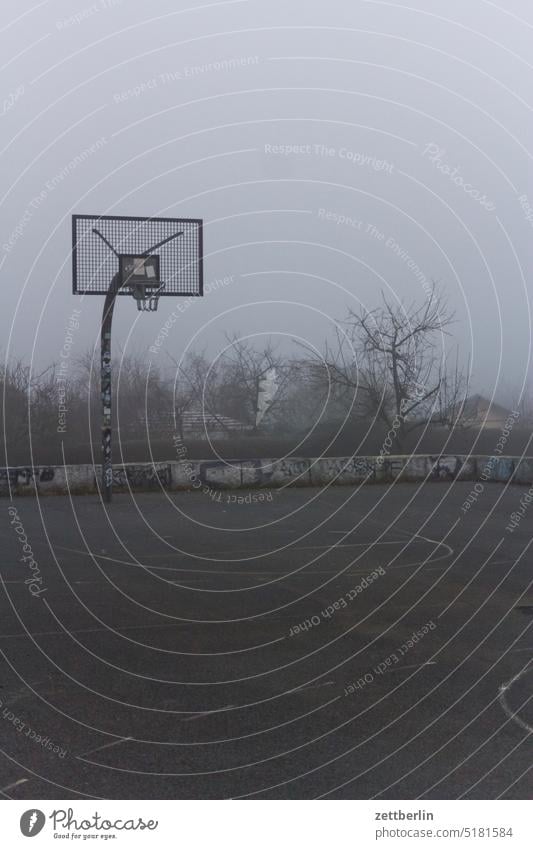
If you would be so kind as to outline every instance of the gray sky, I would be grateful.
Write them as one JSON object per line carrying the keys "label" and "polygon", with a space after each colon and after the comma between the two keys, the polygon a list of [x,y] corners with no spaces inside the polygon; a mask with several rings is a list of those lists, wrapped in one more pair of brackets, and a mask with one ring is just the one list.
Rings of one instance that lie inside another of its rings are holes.
{"label": "gray sky", "polygon": [[[205,222],[205,274],[212,291],[180,314],[165,345],[174,356],[191,343],[217,354],[227,332],[296,336],[318,347],[350,306],[376,306],[381,288],[400,299],[424,301],[424,281],[440,280],[457,314],[454,333],[465,358],[472,358],[475,388],[507,400],[525,379],[529,360],[533,189],[530,184],[533,8],[526,0],[414,0],[410,3],[339,0],[314,4],[307,0],[216,2],[115,0],[27,2],[3,0],[2,204],[1,270],[4,294],[1,327],[4,351],[35,360],[37,367],[59,358],[72,309],[82,310],[71,351],[74,358],[96,342],[103,303],[100,298],[75,298],[71,293],[71,213],[202,217]],[[145,353],[179,301],[164,298],[156,315],[139,315],[131,299],[121,298],[115,316],[114,349]]]}

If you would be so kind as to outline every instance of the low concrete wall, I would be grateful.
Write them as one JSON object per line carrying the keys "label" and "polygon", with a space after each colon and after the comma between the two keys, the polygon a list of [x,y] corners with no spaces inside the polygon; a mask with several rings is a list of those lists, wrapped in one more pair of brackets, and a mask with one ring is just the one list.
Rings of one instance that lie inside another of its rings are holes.
{"label": "low concrete wall", "polygon": [[[418,455],[412,456],[321,458],[298,458],[243,460],[231,461],[195,460],[122,465],[114,467],[114,485],[117,491],[196,490],[211,492],[222,489],[253,488],[276,488],[290,486],[354,485],[362,483],[385,483],[395,481],[447,481],[460,480],[506,482],[528,485],[533,484],[533,458],[445,455],[439,456]],[[97,493],[101,473],[99,465],[0,468],[0,495],[55,494],[74,494]]]}

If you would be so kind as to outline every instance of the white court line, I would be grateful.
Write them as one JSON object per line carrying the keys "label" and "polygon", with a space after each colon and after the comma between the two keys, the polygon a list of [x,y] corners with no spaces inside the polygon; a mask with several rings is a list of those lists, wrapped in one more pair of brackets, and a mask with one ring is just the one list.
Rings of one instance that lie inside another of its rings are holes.
{"label": "white court line", "polygon": [[197,713],[185,718],[179,718],[183,722],[188,722],[192,721],[208,716],[215,714],[222,713],[229,710],[233,709],[237,706],[231,705],[223,708]]}
{"label": "white court line", "polygon": [[510,719],[530,734],[533,734],[533,728],[520,718],[517,713],[514,712],[507,703],[506,694],[516,682],[526,674],[533,671],[533,667],[528,665],[520,672],[507,682],[500,685],[498,699],[502,708],[509,719]]}
{"label": "white court line", "polygon": [[0,789],[0,792],[3,793],[15,788],[16,787],[24,783],[26,783],[30,780],[23,778],[5,787]]}
{"label": "white court line", "polygon": [[306,684],[293,690],[289,692],[294,693],[300,692],[304,690],[308,690],[322,688],[328,686],[334,685],[335,681],[330,680],[325,682],[317,684]]}
{"label": "white court line", "polygon": [[[143,630],[185,627],[196,624],[207,624],[202,622],[192,623],[188,621],[179,621],[158,625],[144,625],[114,626],[80,629],[66,629],[69,634],[95,633],[115,631],[120,637],[122,631],[135,630]],[[0,639],[13,639],[29,636],[33,637],[50,636],[64,636],[65,630],[55,630],[57,631],[39,632],[26,632],[7,634],[0,634]],[[290,621],[294,623],[294,616],[290,614],[272,617],[269,617],[268,622]],[[283,635],[282,639],[287,638]]]}
{"label": "white court line", "polygon": [[[285,554],[297,551],[334,550],[342,548],[371,548],[381,545],[405,545],[407,540],[381,542],[380,541],[355,543],[323,545],[293,546],[289,543],[281,550],[274,553],[278,554]],[[84,556],[92,556],[98,559],[109,560],[127,565],[139,565],[139,564],[95,552],[79,550],[57,545],[56,549]],[[269,553],[269,549],[261,548],[253,548],[249,549],[237,549],[226,552],[228,556],[233,557],[234,555],[260,553]],[[145,559],[154,559],[191,556],[180,552],[169,552],[164,554],[155,554],[145,555]],[[451,555],[454,550],[448,545],[439,541],[430,539],[417,534],[412,537],[412,541],[420,539],[431,543],[437,547],[443,547],[448,549]]]}
{"label": "white court line", "polygon": [[[176,622],[174,623],[168,623],[157,625],[141,625],[119,626],[112,626],[95,628],[77,629],[65,629],[71,634],[93,633],[115,631],[120,635],[120,631],[134,630],[138,629],[140,630],[159,629],[184,626],[191,623],[185,622]],[[64,635],[65,631],[60,630],[55,631],[41,632],[28,632],[24,631],[19,634],[0,634],[0,639],[5,639],[23,637],[29,635],[33,637]]]}
{"label": "white court line", "polygon": [[[157,567],[148,567],[151,571],[168,570],[192,573],[191,580],[195,580],[194,575],[196,573],[203,574],[226,575],[241,575],[262,577],[276,575],[282,578],[286,573],[274,571],[266,571],[256,572],[252,570],[248,571],[244,570],[203,570],[193,568],[189,570],[181,569],[174,569],[171,567]],[[317,573],[307,573],[310,574],[319,574]]]}
{"label": "white court line", "polygon": [[[493,561],[489,564],[490,566],[501,565],[505,565],[514,564],[518,565],[519,559],[519,557],[513,559],[497,560]],[[521,561],[525,563],[527,561]]]}
{"label": "white court line", "polygon": [[[113,626],[93,628],[78,629],[66,628],[62,630],[49,631],[45,632],[29,632],[23,631],[19,633],[4,634],[0,634],[0,640],[5,639],[14,639],[28,636],[32,637],[51,636],[64,636],[66,630],[68,634],[74,634],[110,632],[115,632],[120,636],[122,631],[137,630],[153,630],[171,628],[188,627],[195,624],[210,624],[209,620],[207,623],[199,621],[191,622],[187,620],[157,625],[143,625]],[[289,621],[294,623],[294,616],[290,614],[268,617],[266,624],[273,622],[282,622]],[[280,639],[285,639],[288,637],[284,636]]]}
{"label": "white court line", "polygon": [[[235,570],[186,568],[164,566],[160,567],[128,561],[89,551],[80,551],[56,545],[57,549],[87,557],[92,557],[97,560],[106,560],[131,567],[136,567],[150,571],[166,571],[186,573],[225,575],[246,575],[250,576],[273,575],[282,577],[286,574],[282,572],[264,572]],[[286,549],[285,554],[298,550],[328,550],[332,552],[341,548],[372,547],[378,543],[360,543],[344,545],[295,547]],[[419,536],[415,538],[425,540],[448,551],[427,562],[435,563],[452,555],[454,551],[448,544]],[[406,568],[411,568],[420,564],[416,562],[405,563],[387,567],[389,571]],[[302,576],[311,575],[333,575],[332,571],[307,570]],[[352,577],[368,573],[368,569],[358,570],[343,573],[343,575]],[[149,555],[150,558],[169,557],[174,555],[168,554],[166,555]],[[228,552],[234,554],[245,553],[247,550],[239,550],[235,552]],[[393,544],[404,544],[406,540],[402,540]],[[263,549],[253,549],[249,551],[266,551]],[[291,573],[290,577],[298,577],[298,574]],[[423,567],[426,572],[428,567]],[[184,556],[179,554],[173,556]]]}
{"label": "white court line", "polygon": [[[518,566],[518,560],[505,560],[488,562],[483,568],[483,570],[490,568],[501,566],[514,564]],[[435,567],[427,567],[424,571],[435,571]],[[457,568],[462,568],[461,564],[458,564]]]}
{"label": "white court line", "polygon": [[[385,545],[394,545],[403,544],[407,543],[405,539],[400,540],[382,541],[371,541],[364,543],[354,543],[353,546],[367,546],[371,547]],[[347,536],[352,533],[356,533],[357,531],[352,530],[348,531],[328,531],[327,533],[338,535]],[[419,537],[415,536],[411,538],[414,540]]]}
{"label": "white court line", "polygon": [[[426,666],[433,665],[437,665],[437,662],[433,661],[429,661],[421,664],[414,664],[406,665],[398,667],[392,667],[384,671],[388,672],[401,672],[405,670],[412,669],[417,669],[422,668]],[[375,676],[374,681],[376,681],[379,679]],[[346,688],[347,684],[343,684],[343,687]],[[384,673],[383,675],[379,677],[385,677]]]}
{"label": "white court line", "polygon": [[[22,580],[3,580],[2,584],[18,585],[16,584],[22,585],[26,584],[25,580],[21,579]],[[101,581],[87,581],[77,581],[71,582],[77,585],[86,584],[90,584],[92,585],[101,583]]]}
{"label": "white court line", "polygon": [[436,665],[436,661],[431,661],[420,664],[414,664],[406,665],[389,669],[390,672],[397,671],[401,671],[409,669],[420,668],[430,665]]}
{"label": "white court line", "polygon": [[[161,567],[116,560],[112,558],[93,555],[98,559],[107,559],[132,567],[137,566],[149,574],[160,571],[166,571],[190,574],[190,578],[184,580],[198,581],[202,579],[195,579],[193,574],[204,574],[226,576],[244,576],[262,578],[274,576],[280,578],[303,578],[315,575],[322,576],[353,577],[361,575],[367,575],[372,568],[343,572],[339,575],[335,571],[309,570],[292,573],[288,573],[276,571],[260,572],[253,570],[225,570],[221,569],[205,570],[193,567],[186,569],[175,567]],[[377,564],[376,569],[380,565],[387,571],[393,571],[407,568],[411,568],[421,564],[410,562],[405,564],[398,564],[391,566]],[[73,584],[101,585],[103,579],[96,581],[74,581]],[[5,584],[24,584],[24,581],[4,581]],[[424,567],[424,571],[434,571],[443,567]],[[182,582],[169,580],[168,582],[182,587]],[[437,560],[431,560],[427,562],[433,563]]]}
{"label": "white court line", "polygon": [[84,753],[75,757],[82,758],[94,753],[116,746],[134,739],[131,737],[126,738],[122,738],[103,745],[94,749]]}

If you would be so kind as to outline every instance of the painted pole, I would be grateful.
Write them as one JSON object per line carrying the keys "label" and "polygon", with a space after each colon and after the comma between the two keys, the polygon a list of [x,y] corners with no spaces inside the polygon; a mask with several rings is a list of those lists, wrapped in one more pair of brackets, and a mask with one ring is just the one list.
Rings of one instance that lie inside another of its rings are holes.
{"label": "painted pole", "polygon": [[112,454],[112,386],[111,363],[111,336],[113,312],[116,296],[120,286],[120,275],[116,274],[113,278],[105,298],[101,327],[101,392],[102,414],[102,477],[101,488],[103,500],[108,503],[112,500],[113,477]]}

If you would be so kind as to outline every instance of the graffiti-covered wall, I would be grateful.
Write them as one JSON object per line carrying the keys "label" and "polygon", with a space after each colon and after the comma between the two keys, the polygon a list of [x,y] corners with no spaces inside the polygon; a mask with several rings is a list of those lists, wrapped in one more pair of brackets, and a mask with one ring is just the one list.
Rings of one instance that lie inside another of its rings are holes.
{"label": "graffiti-covered wall", "polygon": [[[220,460],[183,460],[171,462],[120,465],[113,468],[114,487],[119,491],[198,490],[213,492],[223,489],[254,488],[280,488],[288,486],[309,486],[354,485],[400,481],[459,481],[509,482],[531,485],[533,481],[533,458],[446,455],[436,456],[423,455],[407,456],[398,455],[385,457],[299,458],[265,459],[226,461]],[[97,493],[101,470],[99,466],[80,465],[49,467],[13,467],[0,469],[0,495],[63,494]]]}

